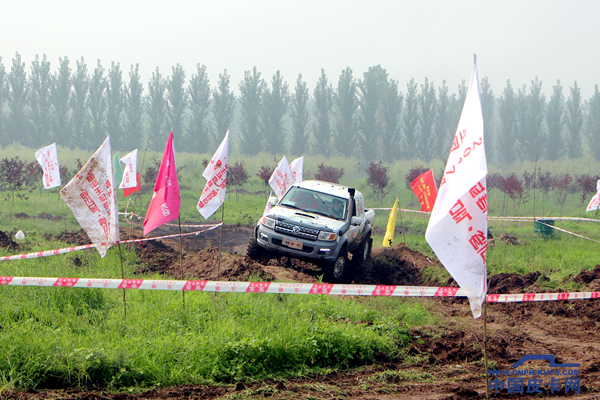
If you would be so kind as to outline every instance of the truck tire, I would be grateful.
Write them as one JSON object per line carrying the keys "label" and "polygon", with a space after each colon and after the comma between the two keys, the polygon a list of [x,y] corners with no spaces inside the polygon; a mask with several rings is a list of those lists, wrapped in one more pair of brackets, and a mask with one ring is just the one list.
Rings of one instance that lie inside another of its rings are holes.
{"label": "truck tire", "polygon": [[341,282],[350,269],[350,264],[348,258],[348,254],[345,246],[340,252],[337,257],[335,261],[328,264],[327,269],[328,274],[330,278],[329,280],[335,283]]}
{"label": "truck tire", "polygon": [[367,261],[370,257],[372,246],[373,239],[372,239],[370,233],[361,243],[357,250],[353,252],[353,261],[356,266],[360,266],[363,263]]}
{"label": "truck tire", "polygon": [[247,247],[247,251],[246,252],[247,256],[254,260],[259,261],[261,261],[263,257],[264,259],[265,252],[263,248],[258,245],[256,238],[256,232],[254,232],[251,237]]}

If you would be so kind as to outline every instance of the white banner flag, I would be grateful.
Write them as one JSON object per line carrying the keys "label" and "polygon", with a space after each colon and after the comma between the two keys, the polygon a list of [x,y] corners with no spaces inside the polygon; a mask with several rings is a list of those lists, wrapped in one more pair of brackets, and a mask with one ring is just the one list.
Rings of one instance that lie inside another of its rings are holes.
{"label": "white banner flag", "polygon": [[137,176],[137,155],[138,149],[136,149],[125,156],[119,160],[124,163],[125,167],[123,171],[123,176],[118,189],[125,189],[137,187],[136,174]]}
{"label": "white banner flag", "polygon": [[600,203],[600,180],[598,180],[597,183],[597,192],[593,197],[590,202],[586,210],[586,212],[588,212],[598,210]]}
{"label": "white banner flag", "polygon": [[287,158],[284,155],[283,157],[273,172],[273,173],[269,180],[269,184],[278,198],[279,200],[286,193],[290,186],[294,184],[294,177]]}
{"label": "white banner flag", "polygon": [[484,147],[484,128],[477,70],[475,65],[472,73],[468,91],[438,193],[425,235],[427,241],[441,262],[460,286],[466,292],[474,318],[481,317],[481,308],[487,292],[486,250],[487,246],[487,194],[486,183],[487,165]]}
{"label": "white banner flag", "polygon": [[291,170],[293,175],[294,183],[299,183],[303,181],[303,166],[304,156],[302,156],[292,161],[290,165]]}
{"label": "white banner flag", "polygon": [[119,230],[117,200],[114,182],[114,174],[111,154],[110,135],[75,176],[61,191],[61,197],[69,207],[80,225],[93,243],[100,243],[104,242],[108,244],[96,247],[102,257],[106,256],[107,249],[120,239]]}
{"label": "white banner flag", "polygon": [[222,142],[204,171],[203,176],[207,182],[198,202],[197,209],[206,220],[222,205],[225,200],[226,190],[226,183],[228,163],[229,137],[229,130],[225,136]]}
{"label": "white banner flag", "polygon": [[50,145],[36,151],[35,157],[43,169],[43,185],[45,189],[49,189],[60,186],[61,184],[60,174],[58,161],[56,143]]}

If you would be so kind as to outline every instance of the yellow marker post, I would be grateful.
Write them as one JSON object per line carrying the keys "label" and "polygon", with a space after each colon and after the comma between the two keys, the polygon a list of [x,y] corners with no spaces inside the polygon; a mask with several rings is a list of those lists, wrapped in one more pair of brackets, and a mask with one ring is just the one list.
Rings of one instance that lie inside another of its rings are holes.
{"label": "yellow marker post", "polygon": [[383,240],[383,247],[391,247],[393,243],[396,223],[398,204],[399,201],[397,197],[390,214],[388,222],[387,227],[386,233]]}

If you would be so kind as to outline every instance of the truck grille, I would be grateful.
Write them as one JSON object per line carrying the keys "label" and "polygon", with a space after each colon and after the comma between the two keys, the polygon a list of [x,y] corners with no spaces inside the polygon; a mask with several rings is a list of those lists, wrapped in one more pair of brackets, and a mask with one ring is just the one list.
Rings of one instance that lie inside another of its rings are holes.
{"label": "truck grille", "polygon": [[317,240],[319,234],[319,230],[312,229],[300,226],[279,221],[277,221],[275,227],[275,231],[281,233],[288,235],[310,240],[315,241]]}

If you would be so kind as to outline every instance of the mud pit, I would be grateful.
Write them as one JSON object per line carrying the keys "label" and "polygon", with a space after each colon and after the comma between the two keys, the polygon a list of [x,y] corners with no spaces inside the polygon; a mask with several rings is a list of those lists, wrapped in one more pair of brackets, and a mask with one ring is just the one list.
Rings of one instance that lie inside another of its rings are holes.
{"label": "mud pit", "polygon": [[[486,380],[482,364],[483,350],[483,322],[472,318],[467,300],[459,298],[423,298],[417,300],[440,319],[440,325],[411,328],[412,342],[401,360],[391,360],[385,355],[378,355],[376,364],[363,368],[307,378],[270,380],[222,385],[183,386],[152,390],[138,394],[113,394],[75,390],[44,390],[37,392],[2,393],[6,398],[23,399],[101,399],[127,400],[184,398],[193,399],[240,399],[244,398],[303,399],[485,399]],[[549,390],[550,376],[542,377],[541,394],[529,394],[508,394],[506,387],[496,395],[492,389],[489,398],[528,399],[564,397],[574,399],[600,399],[600,299],[504,304],[489,304],[487,312],[488,361],[498,369],[508,369],[525,354],[555,355],[557,363],[580,363],[580,393],[565,394],[564,377],[559,376],[561,384],[553,396]],[[179,261],[180,247],[178,238],[137,244],[139,257],[138,273],[157,272],[173,278],[223,280],[251,280],[258,277],[263,280],[316,282],[322,271],[311,264],[283,257],[275,258],[265,263],[258,263],[239,253],[244,249],[251,227],[225,227],[223,240],[230,252],[223,253],[218,267],[219,253],[215,246],[220,236],[219,228],[212,232],[210,238],[183,238],[183,270]],[[423,269],[428,266],[443,267],[437,262],[401,244],[391,248],[374,250],[371,262],[355,273],[350,281],[362,284],[418,285],[456,285],[451,279],[447,282],[430,282],[423,277]],[[541,279],[539,271],[528,274],[498,274],[490,277],[489,293],[526,293],[543,291],[535,285]],[[584,291],[600,290],[600,265],[593,270],[583,271],[572,279],[582,285]],[[547,361],[530,361],[521,367],[529,369],[550,369]],[[122,239],[139,236],[140,232],[123,230]],[[78,243],[83,240],[81,232],[69,236]],[[162,231],[152,233],[160,236],[170,232]],[[499,378],[507,384],[507,376]]]}

